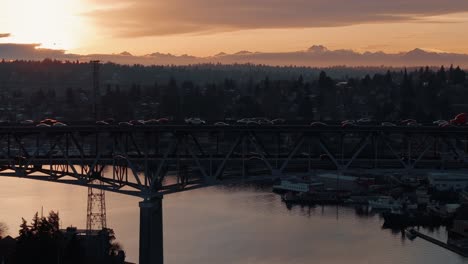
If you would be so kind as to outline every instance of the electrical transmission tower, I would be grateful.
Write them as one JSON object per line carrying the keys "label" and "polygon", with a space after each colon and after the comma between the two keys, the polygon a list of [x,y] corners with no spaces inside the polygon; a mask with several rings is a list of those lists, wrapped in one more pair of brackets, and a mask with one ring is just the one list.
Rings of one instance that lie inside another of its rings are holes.
{"label": "electrical transmission tower", "polygon": [[[102,230],[103,228],[107,228],[106,217],[105,191],[101,189],[94,189],[90,187],[88,188],[87,213],[87,219],[86,228],[88,232],[92,230]],[[98,111],[99,81],[99,71],[100,61],[90,61],[93,66],[93,111],[94,119],[98,120],[99,116]],[[94,166],[94,171],[90,173],[94,177],[99,176],[99,166]],[[98,184],[103,184],[98,178],[91,183]]]}
{"label": "electrical transmission tower", "polygon": [[[94,189],[90,187],[88,189],[87,213],[87,222],[86,227],[87,231],[98,230],[102,230],[103,228],[107,228],[106,217],[105,193],[105,191],[100,189]],[[103,183],[99,181],[101,184]]]}

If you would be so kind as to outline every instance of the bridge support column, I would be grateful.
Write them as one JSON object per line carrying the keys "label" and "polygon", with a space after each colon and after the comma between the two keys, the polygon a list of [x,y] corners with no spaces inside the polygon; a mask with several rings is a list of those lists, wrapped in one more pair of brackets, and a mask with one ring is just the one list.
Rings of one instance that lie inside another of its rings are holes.
{"label": "bridge support column", "polygon": [[163,264],[163,219],[162,196],[158,197],[153,197],[145,200],[139,203],[140,211],[140,237],[139,264]]}

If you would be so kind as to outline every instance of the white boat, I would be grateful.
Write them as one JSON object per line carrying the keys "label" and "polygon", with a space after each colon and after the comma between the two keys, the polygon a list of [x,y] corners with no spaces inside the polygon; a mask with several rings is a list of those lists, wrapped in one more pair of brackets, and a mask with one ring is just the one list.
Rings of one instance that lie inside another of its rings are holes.
{"label": "white boat", "polygon": [[317,188],[322,188],[324,184],[320,182],[307,182],[296,179],[291,179],[287,180],[281,180],[281,183],[278,185],[274,185],[273,187],[273,191],[278,192],[299,192],[301,193],[310,192],[316,189]]}
{"label": "white boat", "polygon": [[368,202],[369,206],[373,209],[380,210],[394,210],[401,209],[402,207],[401,203],[398,201],[389,196],[381,196],[374,200],[369,200]]}

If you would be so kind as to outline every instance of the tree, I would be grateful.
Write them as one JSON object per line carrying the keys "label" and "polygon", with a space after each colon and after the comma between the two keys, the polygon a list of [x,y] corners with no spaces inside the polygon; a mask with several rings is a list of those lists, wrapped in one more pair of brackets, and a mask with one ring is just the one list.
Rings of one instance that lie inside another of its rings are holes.
{"label": "tree", "polygon": [[466,75],[465,71],[461,70],[459,66],[457,66],[457,67],[453,72],[453,80],[452,80],[454,84],[464,84],[466,79]]}
{"label": "tree", "polygon": [[71,87],[67,87],[65,96],[66,98],[66,103],[70,106],[74,106],[76,102],[76,95],[74,91]]}
{"label": "tree", "polygon": [[260,116],[264,115],[261,112],[260,107],[258,104],[252,97],[248,96],[244,96],[240,98],[239,99],[236,105],[237,109],[236,110],[237,116],[244,118],[247,117],[251,117]]}
{"label": "tree", "polygon": [[[59,214],[51,210],[47,217],[39,217],[37,212],[34,216],[29,226],[27,222],[23,217],[20,227],[16,250],[14,258],[16,263],[20,264],[25,263],[57,263],[58,259],[62,263],[90,263],[85,257],[87,254],[83,251],[83,247],[75,232],[72,237],[64,235],[59,228]],[[125,256],[121,246],[115,240],[115,235],[113,229],[104,229],[99,232],[99,236],[104,239],[104,247],[101,255],[97,256],[87,256],[92,258],[103,260],[98,263],[122,263]],[[116,262],[116,259],[121,260]]]}
{"label": "tree", "polygon": [[179,91],[176,80],[173,78],[171,78],[166,88],[162,97],[162,103],[161,101],[162,106],[161,106],[163,114],[165,115],[174,117],[175,120],[181,120],[181,112],[180,114],[181,107],[181,103]]}
{"label": "tree", "polygon": [[329,77],[327,75],[324,71],[321,71],[320,73],[318,82],[320,90],[322,91],[326,91],[326,89],[329,89],[333,87],[333,80]]}
{"label": "tree", "polygon": [[405,68],[405,70],[403,80],[401,87],[401,94],[402,98],[401,107],[401,112],[402,110],[401,117],[404,118],[408,118],[413,117],[415,116],[411,116],[415,111],[415,92],[413,87],[412,80],[411,76],[409,76],[406,70]]}
{"label": "tree", "polygon": [[37,211],[33,218],[31,226],[28,226],[26,221],[23,218],[20,227],[19,235],[16,251],[16,255],[17,263],[31,263],[36,262],[39,260],[44,263],[54,263],[58,257],[58,252],[60,252],[60,245],[62,241],[62,234],[59,229],[59,218],[57,213],[51,211],[48,217],[39,217]]}
{"label": "tree", "polygon": [[440,70],[437,73],[438,78],[444,83],[445,83],[447,79],[446,72],[444,66],[441,66]]}
{"label": "tree", "polygon": [[1,222],[0,223],[0,239],[2,239],[5,234],[6,233],[8,229],[6,225],[7,224],[5,224]]}
{"label": "tree", "polygon": [[313,110],[313,105],[311,101],[309,96],[306,96],[302,101],[298,109],[298,115],[306,120],[310,120],[313,119],[314,115]]}

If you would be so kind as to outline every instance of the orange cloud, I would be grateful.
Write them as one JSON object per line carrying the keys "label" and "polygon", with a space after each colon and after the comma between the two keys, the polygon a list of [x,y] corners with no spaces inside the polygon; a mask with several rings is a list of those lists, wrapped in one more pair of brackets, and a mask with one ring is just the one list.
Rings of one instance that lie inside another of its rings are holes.
{"label": "orange cloud", "polygon": [[35,60],[39,60],[47,58],[58,59],[75,59],[77,56],[70,54],[65,54],[65,51],[59,50],[40,48],[40,44],[28,44],[8,43],[0,44],[0,59],[18,59]]}
{"label": "orange cloud", "polygon": [[[443,23],[443,21],[430,20],[429,17],[464,12],[468,12],[468,0],[448,0],[444,1],[436,0],[395,0],[391,1],[385,0],[283,0],[232,0],[228,1],[214,0],[120,0],[112,7],[99,8],[89,13],[99,27],[109,31],[116,36],[129,37],[170,35],[172,34],[220,32],[247,29],[290,28],[332,27],[371,23],[379,23],[406,22],[410,21],[421,22]],[[89,0],[98,3],[102,1]]]}

